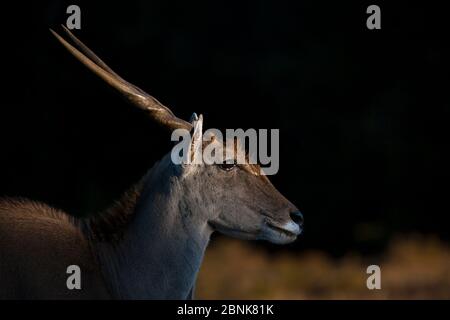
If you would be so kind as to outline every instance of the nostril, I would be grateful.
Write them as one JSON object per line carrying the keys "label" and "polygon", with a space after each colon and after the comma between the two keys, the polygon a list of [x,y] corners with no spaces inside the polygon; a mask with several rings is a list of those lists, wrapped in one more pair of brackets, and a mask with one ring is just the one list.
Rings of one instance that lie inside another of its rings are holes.
{"label": "nostril", "polygon": [[304,221],[303,214],[299,211],[294,211],[296,212],[291,212],[290,215],[291,219],[300,226],[303,226]]}

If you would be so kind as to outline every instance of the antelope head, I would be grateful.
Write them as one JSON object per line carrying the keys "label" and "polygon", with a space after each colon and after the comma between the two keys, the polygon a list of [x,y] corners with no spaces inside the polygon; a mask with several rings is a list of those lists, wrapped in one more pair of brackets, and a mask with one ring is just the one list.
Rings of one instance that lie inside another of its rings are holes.
{"label": "antelope head", "polygon": [[[235,159],[225,159],[224,163],[212,164],[176,164],[172,162],[164,167],[163,177],[176,183],[178,188],[184,192],[184,206],[193,212],[213,230],[238,238],[253,240],[266,240],[274,243],[281,244],[292,242],[302,232],[303,217],[299,210],[278,191],[270,182],[267,176],[263,175],[259,166],[255,164],[243,163],[236,164]],[[73,45],[52,30],[53,34],[66,49],[90,70],[121,94],[128,102],[144,111],[157,123],[171,131],[178,129],[189,130],[193,135],[188,157],[193,157],[196,150],[202,146],[203,120],[202,116],[195,117],[189,122],[176,117],[169,108],[139,88],[123,79],[110,68],[68,30],[64,27],[65,32],[70,39]],[[221,141],[212,138],[208,143],[213,144],[221,144],[222,149],[233,148],[244,148],[233,141]],[[161,161],[170,161],[170,153]]]}

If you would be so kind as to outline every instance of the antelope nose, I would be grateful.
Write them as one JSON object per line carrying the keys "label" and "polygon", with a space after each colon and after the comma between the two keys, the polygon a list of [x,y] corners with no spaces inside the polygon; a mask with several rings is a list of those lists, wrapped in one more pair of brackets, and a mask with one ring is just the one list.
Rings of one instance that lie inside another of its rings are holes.
{"label": "antelope nose", "polygon": [[291,219],[301,227],[303,226],[304,222],[303,214],[299,211],[293,211],[295,212],[291,212],[290,215]]}

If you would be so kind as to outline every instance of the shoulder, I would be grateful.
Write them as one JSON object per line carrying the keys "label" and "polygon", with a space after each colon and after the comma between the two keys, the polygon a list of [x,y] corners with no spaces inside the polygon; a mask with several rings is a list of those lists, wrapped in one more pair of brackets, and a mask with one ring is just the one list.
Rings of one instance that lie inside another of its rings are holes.
{"label": "shoulder", "polygon": [[75,226],[75,219],[63,211],[52,207],[44,203],[23,198],[14,198],[4,197],[0,199],[0,218],[8,218],[22,220],[33,220],[41,218],[48,220],[54,220],[66,224]]}

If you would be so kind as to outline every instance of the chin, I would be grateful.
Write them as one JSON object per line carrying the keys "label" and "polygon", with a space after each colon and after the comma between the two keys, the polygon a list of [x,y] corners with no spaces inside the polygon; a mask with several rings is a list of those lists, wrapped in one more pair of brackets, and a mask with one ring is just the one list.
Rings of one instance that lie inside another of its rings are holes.
{"label": "chin", "polygon": [[235,230],[230,228],[214,226],[214,231],[216,231],[222,234],[236,239],[245,240],[258,240],[258,232],[254,231]]}

